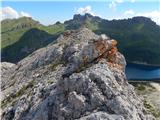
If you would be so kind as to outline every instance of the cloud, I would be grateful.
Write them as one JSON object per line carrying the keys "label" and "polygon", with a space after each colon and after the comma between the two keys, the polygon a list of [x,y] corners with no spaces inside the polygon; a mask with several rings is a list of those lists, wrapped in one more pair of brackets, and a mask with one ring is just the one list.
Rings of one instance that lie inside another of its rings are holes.
{"label": "cloud", "polygon": [[136,1],[134,0],[130,0],[131,3],[134,3]]}
{"label": "cloud", "polygon": [[123,3],[125,1],[121,0],[115,0],[116,3]]}
{"label": "cloud", "polygon": [[94,12],[92,10],[91,6],[87,5],[89,6],[83,7],[78,8],[77,13],[79,14],[83,14],[88,13],[94,16],[95,16]]}
{"label": "cloud", "polygon": [[19,13],[18,15],[17,10],[16,12],[13,8],[9,7],[4,7],[3,9],[2,7],[1,16],[2,14],[2,19],[11,18],[11,19],[14,18],[18,18],[19,17]]}
{"label": "cloud", "polygon": [[131,10],[128,10],[124,12],[124,16],[121,16],[125,18],[128,17],[128,18],[131,17],[138,16],[142,16],[150,18],[159,25],[160,25],[160,11],[156,10],[149,12],[136,12],[130,9]]}
{"label": "cloud", "polygon": [[155,10],[148,12],[137,12],[130,9],[126,11],[122,14],[118,16],[113,16],[109,18],[106,19],[111,20],[116,19],[117,20],[122,19],[133,18],[131,17],[141,16],[150,18],[152,21],[156,22],[157,25],[160,25],[160,11],[156,10]]}
{"label": "cloud", "polygon": [[112,10],[116,10],[116,6],[119,4],[125,2],[122,0],[114,0],[109,4],[109,8],[114,9]]}
{"label": "cloud", "polygon": [[84,14],[90,12],[91,12],[91,6],[87,6],[83,8],[81,7],[76,11],[80,14]]}
{"label": "cloud", "polygon": [[134,15],[136,13],[134,11],[130,9],[130,10],[125,11],[124,14],[125,15]]}
{"label": "cloud", "polygon": [[92,7],[89,5],[87,6],[78,8],[76,11],[77,14],[84,14],[88,13],[92,15],[93,16],[97,16],[101,17],[102,16],[95,13],[92,11]]}
{"label": "cloud", "polygon": [[[121,4],[125,2],[124,0],[113,0],[111,1],[113,2],[109,3],[109,8],[114,9],[112,10],[116,10],[117,5]],[[129,2],[134,3],[136,1],[134,0],[129,0]]]}
{"label": "cloud", "polygon": [[32,16],[27,13],[23,11],[22,11],[19,13],[15,10],[12,8],[8,6],[9,7],[3,7],[1,10],[0,15],[1,13],[1,18],[2,20],[6,19],[10,19],[17,18],[25,16],[26,17],[30,17]]}
{"label": "cloud", "polygon": [[23,17],[23,16],[27,17],[31,17],[31,15],[25,12],[21,11],[19,15],[19,16]]}
{"label": "cloud", "polygon": [[113,0],[109,5],[109,8],[113,9],[114,11],[117,5]]}
{"label": "cloud", "polygon": [[160,25],[160,11],[156,10],[153,10],[155,11],[141,13],[136,13],[136,16],[143,16],[148,17],[152,19],[154,21],[159,25]]}

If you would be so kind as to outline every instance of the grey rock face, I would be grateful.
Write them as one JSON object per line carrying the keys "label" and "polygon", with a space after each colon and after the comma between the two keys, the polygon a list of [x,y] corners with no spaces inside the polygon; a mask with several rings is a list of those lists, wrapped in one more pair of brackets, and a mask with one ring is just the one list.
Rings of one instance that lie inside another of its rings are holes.
{"label": "grey rock face", "polygon": [[2,72],[6,70],[7,70],[15,65],[16,64],[6,62],[2,62],[1,65],[1,70]]}
{"label": "grey rock face", "polygon": [[132,86],[128,83],[124,72],[126,63],[122,54],[120,54],[116,48],[116,41],[109,38],[104,35],[100,36],[96,35],[88,29],[84,28],[76,31],[67,31],[57,39],[56,43],[52,43],[46,47],[38,50],[21,61],[9,70],[3,72],[8,74],[2,79],[3,84],[2,91],[3,95],[2,100],[2,120],[76,120],[74,119],[81,120],[154,120],[153,116],[146,112],[142,103],[136,95]]}

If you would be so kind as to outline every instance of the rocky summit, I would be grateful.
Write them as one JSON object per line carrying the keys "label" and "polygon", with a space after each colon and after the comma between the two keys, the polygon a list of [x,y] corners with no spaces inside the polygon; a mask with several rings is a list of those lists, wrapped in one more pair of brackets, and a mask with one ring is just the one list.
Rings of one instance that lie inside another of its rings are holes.
{"label": "rocky summit", "polygon": [[50,44],[46,47],[40,49],[31,54],[16,64],[4,63],[1,64],[2,69],[1,96],[1,105],[2,109],[1,116],[2,120],[76,120],[147,120],[155,120],[155,118],[146,111],[141,101],[134,92],[134,87],[127,82],[125,72],[125,68],[126,64],[124,56],[119,52],[116,46],[118,41],[112,39],[105,35],[98,36],[91,31],[85,28],[82,28],[78,30],[72,30],[64,32],[55,42]]}

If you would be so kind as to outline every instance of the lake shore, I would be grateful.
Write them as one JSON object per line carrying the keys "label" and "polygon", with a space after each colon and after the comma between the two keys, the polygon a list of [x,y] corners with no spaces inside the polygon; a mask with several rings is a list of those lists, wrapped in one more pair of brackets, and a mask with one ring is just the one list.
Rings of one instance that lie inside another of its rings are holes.
{"label": "lake shore", "polygon": [[160,83],[160,78],[156,78],[158,79],[128,79],[129,82],[156,82]]}
{"label": "lake shore", "polygon": [[151,67],[160,68],[160,65],[159,64],[155,65],[157,64],[151,64],[139,62],[128,62],[127,60],[127,65],[134,65],[147,67]]}

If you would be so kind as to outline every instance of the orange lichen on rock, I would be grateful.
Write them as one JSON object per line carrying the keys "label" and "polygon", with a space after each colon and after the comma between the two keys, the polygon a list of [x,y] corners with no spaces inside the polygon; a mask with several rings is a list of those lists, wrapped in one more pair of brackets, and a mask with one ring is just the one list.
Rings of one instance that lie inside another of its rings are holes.
{"label": "orange lichen on rock", "polygon": [[116,54],[118,50],[117,47],[115,47],[111,48],[111,49],[108,53],[108,55],[112,55]]}
{"label": "orange lichen on rock", "polygon": [[95,48],[98,52],[99,53],[99,57],[97,59],[98,62],[104,59],[106,60],[106,64],[107,64],[111,67],[115,67],[120,69],[124,68],[122,66],[117,63],[116,62],[116,57],[117,57],[116,55],[118,51],[117,46],[117,41],[113,39],[111,40],[103,40],[101,39],[95,42]]}
{"label": "orange lichen on rock", "polygon": [[107,51],[108,46],[107,42],[103,40],[100,40],[95,42],[95,47],[96,49],[99,53],[101,55],[105,52]]}
{"label": "orange lichen on rock", "polygon": [[98,51],[101,58],[105,58],[110,56],[111,55],[117,54],[115,53],[118,51],[116,45],[117,45],[117,41],[115,40],[105,41],[107,40],[99,40],[95,42],[95,49]]}
{"label": "orange lichen on rock", "polygon": [[99,40],[95,42],[95,50],[98,51],[99,55],[98,59],[97,57],[97,61],[98,61],[103,58],[106,58],[108,56],[108,52],[106,51],[110,50],[107,48],[109,47],[107,41],[103,40]]}
{"label": "orange lichen on rock", "polygon": [[68,30],[66,31],[62,34],[66,37],[69,37],[67,36],[71,35],[71,31]]}

